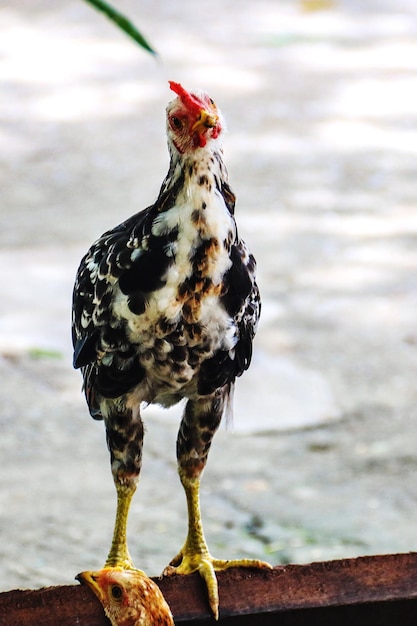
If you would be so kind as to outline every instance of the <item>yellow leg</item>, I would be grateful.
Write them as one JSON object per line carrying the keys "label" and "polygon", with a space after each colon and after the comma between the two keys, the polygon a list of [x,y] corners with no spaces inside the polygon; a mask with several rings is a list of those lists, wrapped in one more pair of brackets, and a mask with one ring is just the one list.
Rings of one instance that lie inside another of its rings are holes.
{"label": "yellow leg", "polygon": [[215,572],[235,567],[272,568],[271,565],[263,561],[250,559],[224,560],[215,559],[210,555],[204,535],[201,516],[199,495],[200,489],[200,477],[187,477],[180,469],[180,477],[186,494],[188,511],[188,534],[183,548],[164,571],[163,575],[188,574],[198,571],[205,582],[207,588],[210,607],[216,620],[218,619],[219,602],[217,578]]}
{"label": "yellow leg", "polygon": [[130,505],[134,493],[136,489],[136,485],[132,483],[128,485],[116,482],[117,498],[117,509],[113,537],[111,547],[104,567],[119,567],[125,569],[134,569],[131,558],[128,551],[127,544],[127,522]]}

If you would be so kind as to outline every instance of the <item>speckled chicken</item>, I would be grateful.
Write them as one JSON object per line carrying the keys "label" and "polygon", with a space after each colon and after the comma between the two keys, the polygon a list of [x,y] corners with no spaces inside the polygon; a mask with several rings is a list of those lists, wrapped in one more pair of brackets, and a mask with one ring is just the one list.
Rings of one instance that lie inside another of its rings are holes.
{"label": "speckled chicken", "polygon": [[202,91],[188,92],[179,83],[169,82],[177,97],[167,106],[167,131],[170,167],[155,203],[104,234],[92,245],[80,264],[73,294],[73,326],[74,366],[82,370],[86,400],[92,417],[104,420],[113,476],[118,498],[113,540],[106,563],[107,567],[133,568],[126,542],[127,515],[140,473],[144,430],[141,414],[143,404],[155,403],[168,407],[185,398],[186,402],[177,440],[178,472],[188,503],[188,534],[181,550],[164,571],[165,575],[199,572],[206,582],[213,615],[218,616],[218,595],[215,571],[235,566],[268,567],[265,562],[249,560],[221,561],[210,556],[204,537],[199,502],[200,481],[214,435],[226,410],[230,407],[234,382],[250,365],[252,345],[260,311],[259,291],[255,281],[255,260],[238,234],[234,217],[235,197],[229,185],[221,144],[224,120],[212,99]]}
{"label": "speckled chicken", "polygon": [[76,576],[79,581],[91,588],[102,604],[106,614],[113,626],[174,626],[173,618],[169,607],[157,584],[139,570],[126,570],[114,568],[106,568],[98,571],[87,571]]}

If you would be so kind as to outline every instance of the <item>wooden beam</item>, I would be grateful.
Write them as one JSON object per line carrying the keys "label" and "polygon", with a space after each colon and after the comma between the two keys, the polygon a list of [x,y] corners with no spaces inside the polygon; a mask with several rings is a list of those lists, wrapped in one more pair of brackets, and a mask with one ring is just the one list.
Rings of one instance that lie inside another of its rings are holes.
{"label": "wooden beam", "polygon": [[[405,626],[414,626],[417,622],[417,553],[366,557],[303,565],[278,566],[272,570],[256,570],[234,569],[218,573],[220,597],[220,623],[226,626],[245,626],[255,624],[289,626],[319,625],[358,626],[392,626],[395,622]],[[109,626],[100,603],[87,587],[75,585],[24,591],[16,590],[0,594],[0,626]],[[176,624],[195,626],[215,623],[208,611],[204,588],[198,575],[157,580],[172,610]]]}

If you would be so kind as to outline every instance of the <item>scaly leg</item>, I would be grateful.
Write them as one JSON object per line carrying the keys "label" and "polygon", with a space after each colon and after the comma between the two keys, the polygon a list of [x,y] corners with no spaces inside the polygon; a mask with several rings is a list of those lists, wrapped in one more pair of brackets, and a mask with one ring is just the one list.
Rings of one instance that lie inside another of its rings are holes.
{"label": "scaly leg", "polygon": [[117,494],[117,506],[115,522],[111,547],[104,568],[111,568],[134,569],[127,545],[127,520],[132,498],[135,492],[141,468],[142,451],[144,430],[138,410],[135,416],[125,405],[120,402],[116,404],[107,404],[106,420],[107,441],[111,456],[111,466]]}
{"label": "scaly leg", "polygon": [[218,619],[218,613],[219,601],[217,580],[215,572],[239,566],[244,567],[271,568],[269,564],[263,561],[249,559],[227,560],[216,559],[211,556],[204,536],[199,499],[201,475],[206,463],[211,442],[220,422],[227,390],[223,390],[208,398],[201,400],[188,402],[178,437],[177,450],[180,479],[185,491],[188,510],[188,533],[183,548],[164,571],[163,575],[188,574],[198,571],[205,582],[207,587],[209,603],[215,619]]}
{"label": "scaly leg", "polygon": [[134,569],[127,545],[127,522],[129,510],[132,498],[136,488],[136,484],[132,485],[124,485],[116,482],[117,498],[117,506],[115,523],[111,547],[104,567],[120,567],[124,569]]}

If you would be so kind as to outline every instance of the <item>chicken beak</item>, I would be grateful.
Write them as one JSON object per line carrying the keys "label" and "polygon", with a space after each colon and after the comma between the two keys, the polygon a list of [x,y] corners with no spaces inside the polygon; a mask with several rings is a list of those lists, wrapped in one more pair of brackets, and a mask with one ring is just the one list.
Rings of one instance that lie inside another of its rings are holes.
{"label": "chicken beak", "polygon": [[86,571],[79,574],[74,578],[81,583],[87,585],[95,594],[102,603],[104,600],[104,595],[102,590],[97,582],[98,578],[98,573],[91,571]]}
{"label": "chicken beak", "polygon": [[203,109],[200,112],[200,116],[194,124],[192,128],[192,132],[203,132],[210,128],[215,128],[220,118],[215,114]]}

